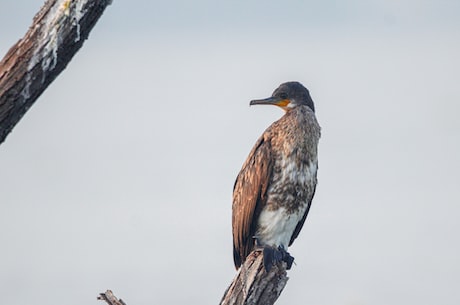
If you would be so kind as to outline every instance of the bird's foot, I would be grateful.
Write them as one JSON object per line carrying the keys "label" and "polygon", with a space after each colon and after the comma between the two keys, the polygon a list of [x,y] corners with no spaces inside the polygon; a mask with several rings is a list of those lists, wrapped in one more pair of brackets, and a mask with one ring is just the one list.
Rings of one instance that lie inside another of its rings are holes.
{"label": "bird's foot", "polygon": [[291,268],[294,261],[294,257],[293,257],[287,252],[283,246],[274,247],[268,246],[264,246],[263,249],[263,261],[265,270],[268,272],[270,271],[272,266],[276,264],[284,261],[287,265],[287,271]]}
{"label": "bird's foot", "polygon": [[282,259],[287,265],[287,270],[290,270],[294,261],[294,257],[290,255],[290,253],[285,250],[283,246],[279,246],[278,248],[279,250],[282,254]]}

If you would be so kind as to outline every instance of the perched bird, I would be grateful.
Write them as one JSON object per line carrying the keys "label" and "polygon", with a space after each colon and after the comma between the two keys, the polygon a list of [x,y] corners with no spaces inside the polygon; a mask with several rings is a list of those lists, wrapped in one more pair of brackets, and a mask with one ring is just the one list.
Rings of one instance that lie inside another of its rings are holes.
{"label": "perched bird", "polygon": [[264,269],[268,272],[273,265],[281,261],[285,261],[289,270],[292,265],[294,259],[287,251],[287,247],[291,245],[298,235],[306,219],[316,187],[318,162],[317,157],[317,148],[320,136],[320,127],[315,116],[315,107],[308,90],[298,82],[287,82],[280,85],[269,98],[251,101],[249,105],[275,105],[281,107],[285,112],[284,116],[267,128],[254,146],[237,177],[234,186],[232,212],[233,250],[235,267],[238,269],[252,250],[257,249],[263,250]]}

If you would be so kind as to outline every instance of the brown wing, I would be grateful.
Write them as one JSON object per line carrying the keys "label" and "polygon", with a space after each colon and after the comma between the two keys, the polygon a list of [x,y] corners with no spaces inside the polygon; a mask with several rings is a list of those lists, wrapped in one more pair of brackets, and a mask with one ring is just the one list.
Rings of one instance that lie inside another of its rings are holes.
{"label": "brown wing", "polygon": [[238,269],[252,250],[254,246],[254,238],[256,227],[256,223],[262,207],[266,204],[267,191],[272,172],[273,163],[271,153],[271,146],[269,142],[265,140],[263,135],[255,145],[248,157],[235,181],[233,193],[232,218],[233,242],[233,250],[235,267]]}
{"label": "brown wing", "polygon": [[290,247],[294,241],[298,236],[301,230],[309,212],[311,206],[312,200],[314,196],[316,188],[316,184],[315,186],[314,184],[312,194],[309,201],[307,208],[302,218],[298,223],[291,237],[289,244]]}

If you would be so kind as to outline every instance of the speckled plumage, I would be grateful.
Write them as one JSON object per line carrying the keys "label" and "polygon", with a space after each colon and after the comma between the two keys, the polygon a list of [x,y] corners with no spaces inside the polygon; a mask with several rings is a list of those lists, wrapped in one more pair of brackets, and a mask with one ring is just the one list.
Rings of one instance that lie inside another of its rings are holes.
{"label": "speckled plumage", "polygon": [[270,100],[276,99],[277,105],[286,110],[285,115],[266,129],[253,148],[242,168],[235,182],[233,194],[232,219],[234,254],[235,267],[238,268],[253,249],[257,239],[257,246],[281,247],[287,249],[298,235],[307,216],[315,190],[317,179],[317,148],[320,135],[320,127],[315,116],[313,103],[307,89],[297,82],[289,82],[281,85],[273,94]]}

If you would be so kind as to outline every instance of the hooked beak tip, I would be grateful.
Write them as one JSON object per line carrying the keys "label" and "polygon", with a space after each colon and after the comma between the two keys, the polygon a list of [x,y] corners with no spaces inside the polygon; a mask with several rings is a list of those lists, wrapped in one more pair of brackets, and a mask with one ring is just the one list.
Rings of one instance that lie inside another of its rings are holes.
{"label": "hooked beak tip", "polygon": [[291,102],[287,99],[282,99],[278,97],[268,97],[270,98],[260,99],[250,100],[250,106],[255,105],[274,105],[282,107],[284,107],[290,103]]}

